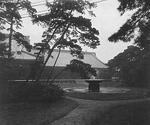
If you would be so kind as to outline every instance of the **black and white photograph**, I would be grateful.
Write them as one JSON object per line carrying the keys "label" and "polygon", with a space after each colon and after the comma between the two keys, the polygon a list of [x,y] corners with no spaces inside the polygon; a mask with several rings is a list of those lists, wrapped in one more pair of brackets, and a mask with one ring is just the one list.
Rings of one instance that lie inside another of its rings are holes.
{"label": "black and white photograph", "polygon": [[0,0],[0,125],[150,125],[150,0]]}

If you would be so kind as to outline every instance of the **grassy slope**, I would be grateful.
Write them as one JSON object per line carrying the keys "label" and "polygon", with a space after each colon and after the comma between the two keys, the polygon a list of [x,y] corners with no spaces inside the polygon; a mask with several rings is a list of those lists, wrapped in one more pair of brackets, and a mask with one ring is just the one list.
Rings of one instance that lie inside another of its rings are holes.
{"label": "grassy slope", "polygon": [[76,107],[77,107],[78,104],[75,102],[71,100],[67,99],[63,99],[61,100],[51,104],[49,103],[27,103],[13,104],[1,105],[0,108],[0,125],[46,125],[64,116]]}
{"label": "grassy slope", "polygon": [[109,100],[125,100],[132,99],[145,98],[150,96],[150,94],[148,93],[144,93],[144,91],[136,90],[132,90],[132,91],[125,93],[105,93],[89,92],[85,93],[79,92],[70,92],[65,94],[68,95],[68,96],[82,99],[91,100],[102,100],[100,101]]}

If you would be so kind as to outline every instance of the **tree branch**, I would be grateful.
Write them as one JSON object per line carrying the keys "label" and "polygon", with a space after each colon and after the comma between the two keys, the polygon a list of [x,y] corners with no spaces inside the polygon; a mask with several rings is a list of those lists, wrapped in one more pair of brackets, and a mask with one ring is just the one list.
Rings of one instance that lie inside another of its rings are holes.
{"label": "tree branch", "polygon": [[60,42],[64,36],[68,29],[71,24],[69,23],[67,27],[64,31],[62,35],[58,41],[53,45],[52,49],[49,49],[47,58],[46,59],[40,72],[36,80],[37,83],[41,77],[42,74],[45,68],[46,64],[48,61],[52,53],[56,46],[60,44]]}
{"label": "tree branch", "polygon": [[59,49],[59,51],[54,64],[52,70],[51,69],[50,73],[47,74],[49,75],[47,81],[48,83],[50,79],[52,74],[53,74],[56,64],[60,55],[61,50],[61,46]]}

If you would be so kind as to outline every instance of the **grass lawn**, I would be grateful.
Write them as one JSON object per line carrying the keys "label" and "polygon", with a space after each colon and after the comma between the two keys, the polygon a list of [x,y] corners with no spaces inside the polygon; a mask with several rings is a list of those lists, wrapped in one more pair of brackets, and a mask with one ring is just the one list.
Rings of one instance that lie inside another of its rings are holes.
{"label": "grass lawn", "polygon": [[101,122],[99,121],[94,121],[96,122],[92,125],[96,124],[95,125],[99,124],[106,125],[150,125],[150,102],[144,101],[146,102],[141,102],[129,104],[119,106],[110,110],[103,115],[102,118]]}
{"label": "grass lawn", "polygon": [[149,96],[150,96],[150,93],[147,91],[140,89],[131,89],[131,90],[125,93],[108,93],[92,92],[78,92],[74,91],[70,92],[67,92],[66,95],[71,97],[83,99],[90,100],[103,100],[101,101],[106,100],[119,100],[132,99],[145,98]]}
{"label": "grass lawn", "polygon": [[53,103],[44,102],[42,103],[21,103],[0,105],[0,125],[47,125],[56,120],[64,116],[70,112],[71,111],[79,105],[74,101],[67,99],[63,99]]}

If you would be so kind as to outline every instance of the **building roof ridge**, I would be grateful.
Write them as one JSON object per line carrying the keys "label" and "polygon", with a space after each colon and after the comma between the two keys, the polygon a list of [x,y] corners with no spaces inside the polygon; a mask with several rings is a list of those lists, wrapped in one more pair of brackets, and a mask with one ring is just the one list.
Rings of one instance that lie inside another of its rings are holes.
{"label": "building roof ridge", "polygon": [[[97,57],[95,52],[91,52],[83,51],[83,53],[85,57],[82,61],[89,64],[94,68],[107,68],[109,67],[105,64]],[[65,65],[70,63],[70,60],[75,59],[77,58],[73,57],[72,57],[70,53],[69,54],[70,50],[62,50],[62,56],[61,54],[58,63],[57,61],[57,66],[67,66]],[[29,56],[33,58],[37,57],[36,56],[35,52],[34,54],[35,50],[34,52],[35,49],[32,49],[31,52],[29,52],[25,50],[21,50],[22,53],[25,53],[24,57],[25,55],[28,59],[28,55]],[[54,62],[54,59],[53,59],[49,61],[48,60],[47,66],[51,66]],[[56,57],[58,52],[58,49],[56,49],[52,52],[55,52],[51,55],[55,57]],[[66,58],[65,59],[65,60],[62,59]]]}
{"label": "building roof ridge", "polygon": [[[97,53],[93,52],[81,51],[85,54],[92,54],[97,55],[95,54]],[[70,52],[70,50],[62,49],[60,50],[63,52]],[[54,49],[54,51],[59,51],[59,49]]]}
{"label": "building roof ridge", "polygon": [[22,50],[20,51],[22,52],[29,55],[36,57],[36,55],[26,51]]}
{"label": "building roof ridge", "polygon": [[[94,52],[82,51],[84,55],[85,54],[92,54],[96,55],[96,53]],[[70,52],[70,50],[62,49],[61,48],[61,52]],[[59,51],[59,49],[54,49],[55,52]],[[33,48],[32,50],[38,50],[34,48]]]}
{"label": "building roof ridge", "polygon": [[[85,54],[88,54],[93,56],[97,61],[101,63],[107,67],[108,67],[107,64],[106,64],[103,62],[98,58],[97,57],[95,52],[82,51],[84,55]],[[67,53],[71,51],[69,50],[62,49],[61,51],[63,52],[67,52]],[[60,51],[58,49],[54,49],[55,52]]]}

